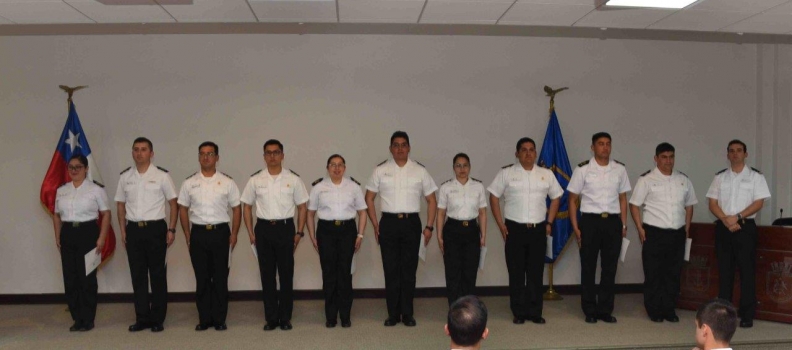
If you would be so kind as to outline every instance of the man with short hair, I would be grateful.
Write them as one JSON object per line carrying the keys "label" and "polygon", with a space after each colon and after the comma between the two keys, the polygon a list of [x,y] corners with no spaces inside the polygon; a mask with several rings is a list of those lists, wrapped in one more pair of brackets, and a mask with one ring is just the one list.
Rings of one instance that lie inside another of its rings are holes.
{"label": "man with short hair", "polygon": [[[594,155],[591,159],[578,164],[567,187],[569,194],[569,210],[571,222],[580,250],[581,272],[581,302],[586,323],[596,323],[598,319],[610,324],[618,321],[612,314],[615,298],[615,278],[622,241],[627,233],[627,200],[626,193],[632,189],[624,164],[615,160],[611,161],[611,136],[605,132],[600,132],[593,135],[591,149]],[[599,289],[595,281],[598,258],[601,258],[601,275]],[[578,223],[578,199],[580,199],[581,218]]]}
{"label": "man with short hair", "polygon": [[481,349],[481,341],[487,338],[489,333],[487,326],[488,313],[485,304],[478,298],[472,295],[468,295],[460,298],[451,305],[448,313],[447,322],[445,326],[445,334],[451,337],[451,349]]}
{"label": "man with short hair", "polygon": [[[150,328],[153,333],[162,331],[167,308],[167,283],[165,259],[167,248],[173,243],[178,213],[175,187],[167,170],[153,165],[151,161],[154,155],[152,142],[144,137],[138,137],[133,141],[132,154],[135,165],[134,169],[130,167],[121,172],[115,197],[119,225],[123,242],[127,251],[134,295],[136,323],[128,327],[130,332],[136,332]],[[169,223],[165,221],[165,208],[167,202],[169,209]],[[151,279],[151,298],[149,298],[149,275]]]}
{"label": "man with short hair", "polygon": [[693,206],[698,203],[692,183],[684,173],[674,170],[675,156],[675,148],[670,144],[665,142],[657,145],[654,159],[656,167],[643,173],[637,182],[630,200],[630,210],[639,234],[640,241],[643,245],[642,254],[644,277],[644,305],[650,319],[654,322],[678,322],[679,319],[675,312],[676,302],[680,289],[680,280],[684,259],[685,241],[688,236],[693,213]]}
{"label": "man with short hair", "polygon": [[[283,330],[292,330],[291,320],[293,309],[293,293],[294,253],[304,233],[306,223],[308,194],[304,184],[297,173],[282,166],[284,155],[283,146],[278,140],[270,139],[263,145],[266,169],[260,170],[252,175],[244,189],[241,198],[245,225],[248,231],[251,244],[255,244],[260,270],[266,323],[263,329],[269,331],[279,327]],[[256,205],[256,224],[254,229],[252,207]],[[279,278],[280,292],[276,289],[276,271]],[[295,211],[298,217],[296,231],[294,220]]]}
{"label": "man with short hair", "polygon": [[[196,279],[196,300],[199,316],[199,323],[194,330],[203,331],[213,325],[217,331],[227,330],[226,319],[228,308],[228,282],[230,250],[236,243],[241,220],[240,195],[237,185],[230,176],[216,170],[216,165],[219,160],[219,147],[214,142],[206,141],[199,146],[199,158],[200,170],[187,178],[181,186],[178,200],[180,217]],[[227,213],[230,207],[232,211],[232,217]]]}
{"label": "man with short hair", "polygon": [[[488,188],[490,203],[493,215],[505,242],[505,254],[509,278],[510,307],[513,314],[513,324],[523,324],[527,319],[537,324],[543,324],[547,321],[542,317],[543,305],[543,277],[547,239],[552,233],[552,228],[560,203],[560,199],[564,192],[552,171],[535,165],[537,154],[534,140],[526,136],[517,141],[515,156],[518,161],[502,168]],[[500,206],[501,198],[505,202],[503,216]],[[549,209],[546,201],[550,197]]]}
{"label": "man with short hair", "polygon": [[719,276],[719,299],[732,300],[735,266],[740,272],[740,300],[739,305],[740,327],[752,328],[757,304],[755,287],[756,247],[758,239],[757,227],[754,219],[758,211],[762,209],[764,201],[771,196],[765,177],[759,170],[746,166],[745,160],[748,156],[747,147],[741,140],[731,140],[727,147],[727,157],[731,166],[717,173],[706,195],[709,201],[709,209],[717,218],[715,230],[715,245]]}
{"label": "man with short hair", "polygon": [[730,302],[722,299],[714,299],[700,306],[697,312],[695,321],[696,327],[696,339],[697,347],[693,350],[731,350],[730,346],[730,342],[737,328],[737,312]]}
{"label": "man with short hair", "polygon": [[[368,207],[367,214],[373,226],[376,239],[380,246],[385,277],[386,297],[388,317],[384,323],[385,326],[394,326],[400,322],[409,327],[415,326],[416,322],[413,316],[413,302],[420,244],[426,245],[431,238],[436,218],[437,203],[435,193],[438,188],[430,175],[423,165],[409,158],[410,146],[409,137],[405,131],[395,131],[391,137],[390,150],[392,158],[382,162],[375,169],[366,187],[365,201]],[[421,196],[427,201],[427,225],[423,228],[419,216]],[[382,216],[380,222],[376,218],[376,211],[374,200],[379,192],[381,194]]]}

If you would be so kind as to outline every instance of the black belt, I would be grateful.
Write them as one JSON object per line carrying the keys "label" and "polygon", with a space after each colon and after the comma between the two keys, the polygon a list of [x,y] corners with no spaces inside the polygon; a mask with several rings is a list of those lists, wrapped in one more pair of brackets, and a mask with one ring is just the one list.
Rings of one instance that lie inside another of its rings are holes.
{"label": "black belt", "polygon": [[510,222],[511,222],[517,225],[523,225],[527,227],[528,228],[535,228],[540,227],[546,224],[546,221],[544,221],[536,223],[521,223],[511,220],[506,219],[508,220],[505,221]]}
{"label": "black belt", "polygon": [[408,218],[412,216],[418,216],[418,212],[406,213],[391,213],[383,212],[382,215],[384,217],[388,217],[400,219],[404,219]]}
{"label": "black belt", "polygon": [[611,216],[617,216],[621,214],[616,213],[612,213],[604,212],[602,213],[582,213],[582,216],[586,216],[604,218],[608,218]]}
{"label": "black belt", "polygon": [[663,228],[647,224],[643,223],[644,228],[649,228],[657,230],[666,231],[678,231],[683,230],[685,226],[683,225],[682,227],[674,229],[672,228]]}
{"label": "black belt", "polygon": [[272,220],[260,218],[259,217],[257,222],[261,222],[266,223],[270,225],[283,225],[292,224],[293,226],[293,218],[282,219]]}
{"label": "black belt", "polygon": [[130,225],[135,225],[139,227],[145,227],[152,224],[163,223],[166,221],[163,219],[159,219],[159,220],[139,221],[135,221],[127,220],[127,224]]}
{"label": "black belt", "polygon": [[193,229],[194,228],[198,228],[209,231],[213,230],[217,230],[221,229],[226,228],[229,226],[227,222],[223,222],[225,223],[212,224],[202,225],[196,224],[192,224]]}
{"label": "black belt", "polygon": [[464,227],[467,227],[473,225],[478,225],[477,220],[476,218],[469,220],[459,220],[449,217],[448,216],[447,223],[448,224],[459,224]]}
{"label": "black belt", "polygon": [[80,222],[74,222],[64,221],[63,220],[62,225],[70,226],[75,228],[89,224],[94,224],[97,222],[97,218],[92,220]]}
{"label": "black belt", "polygon": [[[743,218],[742,220],[738,220],[738,222],[744,224],[746,223],[755,224],[755,219]],[[723,224],[721,220],[717,220],[714,222],[718,223],[720,223],[719,222]],[[725,227],[725,224],[724,225]]]}
{"label": "black belt", "polygon": [[318,221],[320,224],[324,224],[334,226],[343,226],[352,224],[352,225],[356,224],[354,219],[340,220],[326,220],[320,219]]}

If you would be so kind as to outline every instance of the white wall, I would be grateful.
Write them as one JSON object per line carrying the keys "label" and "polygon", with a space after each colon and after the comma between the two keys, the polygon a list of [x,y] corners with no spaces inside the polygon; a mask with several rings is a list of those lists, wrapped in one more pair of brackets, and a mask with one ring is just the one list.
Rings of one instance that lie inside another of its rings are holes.
{"label": "white wall", "polygon": [[[651,168],[655,144],[666,140],[677,147],[677,168],[691,176],[701,203],[696,208],[695,221],[711,221],[704,196],[715,171],[726,167],[725,150],[728,139],[743,138],[762,168],[773,164],[771,186],[784,192],[760,220],[767,224],[780,207],[791,209],[789,180],[792,167],[786,157],[792,151],[789,103],[792,49],[782,46],[658,41],[452,36],[298,35],[239,35],[164,35],[0,37],[0,141],[4,150],[0,172],[0,265],[15,267],[0,269],[0,294],[63,292],[59,258],[49,218],[38,202],[39,188],[66,117],[65,96],[56,85],[91,85],[75,95],[76,107],[112,199],[120,171],[131,165],[130,147],[133,137],[146,136],[154,141],[155,164],[168,168],[177,184],[197,170],[197,144],[208,139],[220,144],[220,168],[244,186],[250,174],[263,167],[261,146],[266,139],[279,138],[285,145],[285,164],[299,173],[307,184],[323,175],[326,157],[337,152],[347,157],[348,174],[365,183],[375,165],[388,157],[388,138],[395,129],[407,130],[412,140],[412,157],[426,165],[438,184],[452,176],[451,156],[461,150],[472,156],[472,175],[488,184],[502,165],[513,162],[514,143],[520,136],[532,136],[540,146],[546,129],[548,101],[541,90],[543,85],[571,87],[556,98],[557,109],[572,165],[589,158],[590,135],[605,130],[614,136],[613,158],[626,163],[633,185],[638,175]],[[231,290],[259,290],[258,269],[247,244],[246,230],[242,227],[230,279]],[[368,235],[357,259],[356,288],[384,288],[380,254],[372,235]],[[478,286],[508,285],[501,237],[493,223],[489,224],[487,270],[479,274]],[[169,257],[169,291],[194,291],[194,277],[181,231]],[[121,245],[99,275],[100,292],[132,292],[126,253]],[[317,255],[305,240],[296,252],[295,289],[321,289],[321,274]],[[433,238],[427,261],[418,267],[418,287],[444,286],[442,258]],[[571,243],[556,266],[556,284],[579,284],[578,248]],[[633,239],[627,263],[619,266],[617,283],[642,283],[638,238],[632,227],[628,236]],[[759,102],[769,99],[772,109],[759,108]],[[770,142],[764,135],[774,131]]]}

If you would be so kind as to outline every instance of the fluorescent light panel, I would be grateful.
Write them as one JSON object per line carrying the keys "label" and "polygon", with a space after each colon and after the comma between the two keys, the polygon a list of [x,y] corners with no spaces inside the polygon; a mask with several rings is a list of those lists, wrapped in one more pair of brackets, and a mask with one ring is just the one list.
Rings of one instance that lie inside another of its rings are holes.
{"label": "fluorescent light panel", "polygon": [[605,6],[637,7],[658,8],[680,9],[685,7],[697,1],[698,0],[609,0]]}

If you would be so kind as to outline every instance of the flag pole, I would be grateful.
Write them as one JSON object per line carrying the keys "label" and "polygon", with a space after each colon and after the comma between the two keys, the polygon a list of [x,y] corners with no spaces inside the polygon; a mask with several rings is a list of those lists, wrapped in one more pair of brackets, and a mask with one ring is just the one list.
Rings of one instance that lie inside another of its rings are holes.
{"label": "flag pole", "polygon": [[[564,299],[554,288],[553,274],[555,261],[557,261],[557,257],[552,263],[548,263],[548,282],[549,286],[547,291],[543,295],[543,299],[549,301],[559,301]],[[567,89],[566,87],[555,90],[545,85],[544,90],[550,98],[549,118],[551,116],[554,109],[554,98],[557,93]]]}

